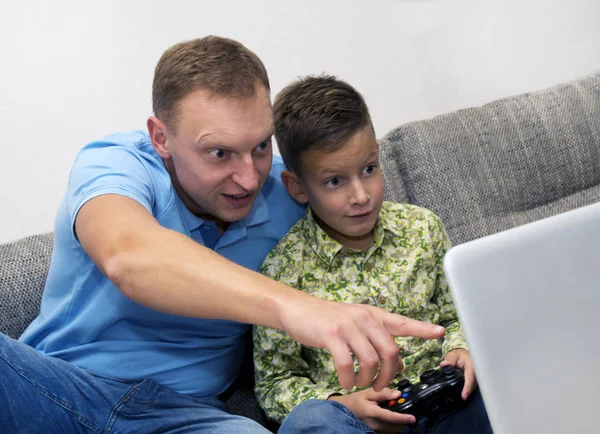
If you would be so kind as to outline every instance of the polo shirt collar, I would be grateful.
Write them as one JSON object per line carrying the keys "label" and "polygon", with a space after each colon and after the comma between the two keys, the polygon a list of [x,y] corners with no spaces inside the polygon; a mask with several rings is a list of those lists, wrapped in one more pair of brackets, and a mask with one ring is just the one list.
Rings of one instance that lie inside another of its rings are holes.
{"label": "polo shirt collar", "polygon": [[[267,204],[262,192],[259,192],[254,202],[250,212],[244,219],[232,223],[226,232],[227,232],[234,227],[239,230],[240,229],[254,226],[265,222],[269,220],[269,213]],[[178,196],[178,202],[184,224],[190,233],[204,224],[206,220],[195,215],[186,207],[182,200]]]}

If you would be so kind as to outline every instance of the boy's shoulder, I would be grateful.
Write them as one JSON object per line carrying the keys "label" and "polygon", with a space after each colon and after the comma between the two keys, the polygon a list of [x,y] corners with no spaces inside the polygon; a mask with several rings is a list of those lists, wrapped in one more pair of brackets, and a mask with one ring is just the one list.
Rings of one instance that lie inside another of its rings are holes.
{"label": "boy's shoulder", "polygon": [[268,255],[265,262],[271,262],[276,261],[281,264],[292,262],[297,255],[303,251],[308,245],[308,241],[306,238],[307,211],[278,242]]}
{"label": "boy's shoulder", "polygon": [[441,224],[440,218],[431,210],[413,204],[392,202],[385,201],[382,205],[380,213],[380,218],[386,228],[391,229],[397,229],[408,226],[423,225],[431,225],[436,226]]}

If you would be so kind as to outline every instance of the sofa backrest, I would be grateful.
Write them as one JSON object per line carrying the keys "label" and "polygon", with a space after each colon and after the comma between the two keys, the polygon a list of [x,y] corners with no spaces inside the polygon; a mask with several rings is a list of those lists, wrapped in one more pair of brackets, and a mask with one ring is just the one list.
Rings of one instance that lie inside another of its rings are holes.
{"label": "sofa backrest", "polygon": [[479,107],[464,109],[425,120],[409,123],[396,128],[379,141],[387,200],[412,203],[431,209],[440,216],[454,245],[556,214],[600,200],[600,72],[547,89],[498,100]]}
{"label": "sofa backrest", "polygon": [[53,235],[49,233],[24,238],[13,242],[0,245],[0,332],[17,339],[29,324],[38,314],[51,256],[53,243]]}

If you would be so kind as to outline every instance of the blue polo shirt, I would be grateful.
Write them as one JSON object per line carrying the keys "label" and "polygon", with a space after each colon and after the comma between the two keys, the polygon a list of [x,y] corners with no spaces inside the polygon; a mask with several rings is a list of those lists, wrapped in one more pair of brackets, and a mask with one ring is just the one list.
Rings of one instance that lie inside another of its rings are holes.
{"label": "blue polo shirt", "polygon": [[[248,325],[230,321],[187,318],[158,312],[138,304],[125,297],[97,267],[84,251],[75,236],[73,228],[78,211],[89,200],[103,194],[120,194],[134,199],[146,208],[162,226],[186,235],[236,263],[256,271],[269,252],[304,212],[304,208],[289,197],[280,180],[280,173],[285,168],[280,158],[275,155],[271,172],[247,218],[231,224],[220,239],[213,223],[197,217],[186,208],[176,193],[161,159],[154,150],[146,132],[138,131],[109,136],[84,147],[77,156],[71,172],[67,191],[60,205],[56,218],[54,248],[39,315],[22,335],[21,340],[47,355],[63,359],[99,375],[124,380],[152,379],[181,393],[204,397],[213,397],[223,392],[236,379],[244,352]],[[237,300],[223,300],[233,304]]]}

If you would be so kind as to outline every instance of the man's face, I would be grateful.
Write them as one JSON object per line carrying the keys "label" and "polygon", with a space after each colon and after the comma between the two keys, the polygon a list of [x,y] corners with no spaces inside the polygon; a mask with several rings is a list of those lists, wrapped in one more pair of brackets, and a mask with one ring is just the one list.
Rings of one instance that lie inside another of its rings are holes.
{"label": "man's face", "polygon": [[258,85],[254,96],[247,99],[238,99],[216,96],[205,90],[194,90],[179,102],[176,131],[165,131],[167,155],[162,155],[179,195],[190,210],[198,216],[211,216],[223,222],[233,222],[245,218],[249,213],[254,201],[270,172],[272,161],[271,137],[273,133],[272,111],[268,90]]}
{"label": "man's face", "polygon": [[378,146],[372,128],[369,126],[355,133],[339,150],[332,152],[310,151],[302,156],[302,169],[301,184],[317,219],[323,228],[331,237],[347,247],[366,250],[370,244],[374,227],[377,221],[383,200],[383,181],[378,159]]}

